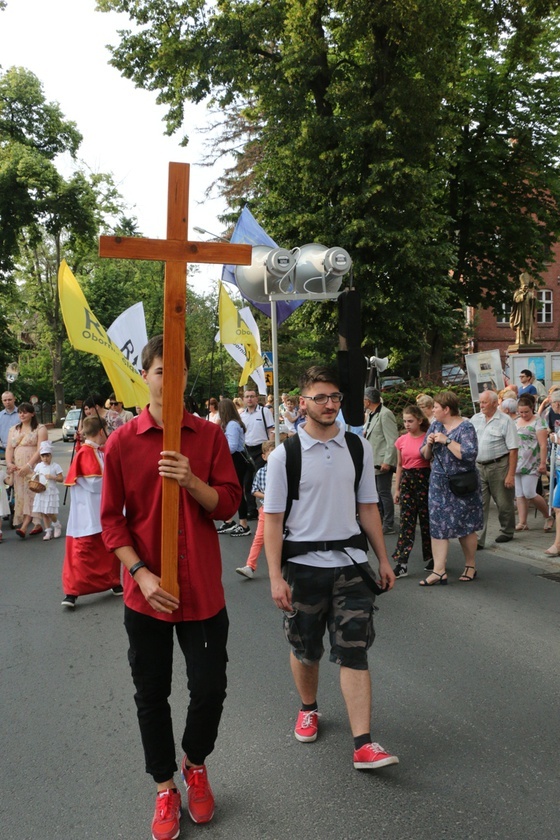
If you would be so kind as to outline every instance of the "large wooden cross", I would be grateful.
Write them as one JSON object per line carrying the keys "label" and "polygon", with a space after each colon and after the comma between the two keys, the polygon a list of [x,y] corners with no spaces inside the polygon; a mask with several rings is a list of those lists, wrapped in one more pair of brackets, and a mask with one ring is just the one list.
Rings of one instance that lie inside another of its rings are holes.
{"label": "large wooden cross", "polygon": [[[167,220],[167,236],[165,240],[115,236],[101,236],[99,240],[99,255],[103,257],[165,261],[164,313],[163,404],[163,450],[181,451],[181,425],[183,410],[183,384],[186,300],[186,271],[188,262],[241,265],[250,265],[252,246],[210,242],[187,242],[189,183],[190,168],[188,164],[169,163],[169,176]],[[161,560],[162,566],[161,587],[178,597],[178,535],[179,485],[174,479],[164,478],[162,490],[162,527]]]}

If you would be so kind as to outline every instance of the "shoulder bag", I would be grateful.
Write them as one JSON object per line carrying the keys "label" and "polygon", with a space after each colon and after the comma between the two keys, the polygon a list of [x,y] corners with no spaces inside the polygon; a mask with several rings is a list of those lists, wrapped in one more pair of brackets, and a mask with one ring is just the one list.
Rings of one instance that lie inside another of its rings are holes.
{"label": "shoulder bag", "polygon": [[447,473],[443,464],[434,448],[434,454],[447,478],[450,490],[456,497],[463,497],[475,492],[478,488],[478,474],[476,468],[466,471],[451,475]]}

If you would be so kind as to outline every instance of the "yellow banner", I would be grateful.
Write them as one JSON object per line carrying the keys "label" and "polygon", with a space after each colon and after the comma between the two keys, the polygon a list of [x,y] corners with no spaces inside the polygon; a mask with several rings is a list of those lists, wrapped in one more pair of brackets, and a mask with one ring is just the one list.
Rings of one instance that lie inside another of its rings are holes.
{"label": "yellow banner", "polygon": [[237,309],[223,285],[220,281],[219,296],[219,319],[220,341],[224,344],[246,344],[254,339],[252,332],[241,318]]}
{"label": "yellow banner", "polygon": [[219,293],[219,322],[220,342],[225,345],[242,345],[245,351],[246,359],[239,382],[239,386],[245,386],[249,377],[255,370],[263,364],[263,360],[258,350],[257,341],[252,331],[241,317],[235,305],[220,280]]}
{"label": "yellow banner", "polygon": [[145,406],[149,401],[149,393],[147,385],[134,367],[125,357],[117,346],[112,342],[104,328],[95,317],[76,279],[68,267],[67,262],[63,260],[60,266],[58,278],[58,287],[61,309],[69,340],[74,348],[100,357],[117,399],[127,406]]}

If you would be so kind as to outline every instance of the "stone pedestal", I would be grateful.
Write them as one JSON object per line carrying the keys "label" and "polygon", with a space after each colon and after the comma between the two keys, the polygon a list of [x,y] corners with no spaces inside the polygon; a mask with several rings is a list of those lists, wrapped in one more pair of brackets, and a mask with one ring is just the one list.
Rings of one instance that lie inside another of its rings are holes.
{"label": "stone pedestal", "polygon": [[515,344],[508,346],[507,352],[510,354],[539,354],[544,352],[544,348],[540,345],[536,344]]}

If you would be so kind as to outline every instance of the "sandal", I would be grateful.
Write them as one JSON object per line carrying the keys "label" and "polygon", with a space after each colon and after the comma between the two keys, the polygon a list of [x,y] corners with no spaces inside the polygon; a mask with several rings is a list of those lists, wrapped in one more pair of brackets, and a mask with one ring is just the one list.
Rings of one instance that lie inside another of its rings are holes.
{"label": "sandal", "polygon": [[515,527],[515,531],[528,531],[529,529],[528,525],[526,524],[518,523]]}
{"label": "sandal", "polygon": [[554,525],[554,518],[553,516],[549,516],[546,520],[543,530],[546,532],[551,532]]}
{"label": "sandal", "polygon": [[446,573],[440,574],[432,570],[432,574],[436,576],[440,579],[429,582],[427,578],[419,582],[419,586],[432,586],[438,584],[443,585],[447,585],[448,581]]}
{"label": "sandal", "polygon": [[[463,574],[459,577],[459,581],[464,582],[472,582],[477,576],[477,571],[474,566],[466,565]],[[473,569],[473,574],[471,577],[466,570]]]}

